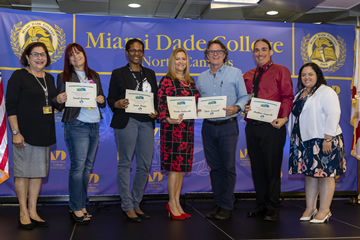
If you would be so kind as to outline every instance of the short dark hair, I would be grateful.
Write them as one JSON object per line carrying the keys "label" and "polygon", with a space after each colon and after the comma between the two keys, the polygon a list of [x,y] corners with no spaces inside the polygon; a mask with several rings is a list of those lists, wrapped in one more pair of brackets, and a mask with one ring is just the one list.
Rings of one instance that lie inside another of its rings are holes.
{"label": "short dark hair", "polygon": [[34,42],[32,43],[31,43],[26,47],[21,56],[20,61],[21,65],[25,67],[29,66],[29,63],[26,57],[26,56],[30,56],[31,52],[32,52],[33,48],[38,47],[42,47],[44,50],[46,54],[47,58],[47,62],[45,66],[46,67],[50,65],[51,63],[51,59],[47,48],[45,44],[41,42]]}
{"label": "short dark hair", "polygon": [[125,49],[127,52],[129,51],[132,44],[136,42],[140,43],[142,46],[144,52],[145,50],[144,44],[140,39],[134,38],[132,39],[131,39],[126,42]]}
{"label": "short dark hair", "polygon": [[219,44],[224,51],[225,57],[224,56],[224,61],[222,62],[226,63],[228,55],[228,51],[226,47],[220,40],[216,39],[214,40],[212,40],[208,41],[207,46],[204,52],[206,60],[207,58],[208,60],[207,54],[208,56],[210,46],[213,44]]}
{"label": "short dark hair", "polygon": [[319,66],[315,63],[312,62],[306,63],[300,68],[298,78],[297,89],[297,93],[305,87],[302,82],[301,77],[302,72],[305,67],[310,67],[314,70],[315,74],[316,72],[317,80],[315,84],[311,90],[310,94],[313,94],[322,84],[327,85],[327,83],[325,79],[322,71]]}
{"label": "short dark hair", "polygon": [[264,38],[259,38],[261,39],[257,39],[254,43],[254,49],[256,44],[256,43],[261,42],[259,41],[266,43],[268,46],[270,51],[271,50],[272,50],[270,42],[266,39]]}

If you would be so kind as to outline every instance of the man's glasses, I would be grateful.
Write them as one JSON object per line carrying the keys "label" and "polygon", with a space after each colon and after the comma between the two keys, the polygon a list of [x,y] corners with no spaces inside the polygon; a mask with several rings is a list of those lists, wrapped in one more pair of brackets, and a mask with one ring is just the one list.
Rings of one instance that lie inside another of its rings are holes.
{"label": "man's glasses", "polygon": [[214,54],[219,55],[225,54],[223,53],[226,51],[222,50],[209,50],[208,53],[210,55],[216,55]]}
{"label": "man's glasses", "polygon": [[46,57],[47,56],[45,52],[40,53],[36,52],[33,52],[29,54],[32,55],[32,56],[37,58],[42,57]]}
{"label": "man's glasses", "polygon": [[136,53],[141,54],[145,51],[141,50],[131,49],[129,51],[130,54],[135,54]]}

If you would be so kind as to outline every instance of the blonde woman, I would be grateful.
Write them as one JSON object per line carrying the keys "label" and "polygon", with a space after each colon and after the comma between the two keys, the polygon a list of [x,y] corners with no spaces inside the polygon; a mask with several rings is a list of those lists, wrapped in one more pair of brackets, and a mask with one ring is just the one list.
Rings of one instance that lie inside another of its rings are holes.
{"label": "blonde woman", "polygon": [[168,185],[169,201],[166,207],[171,218],[175,220],[183,220],[192,216],[184,212],[180,204],[180,197],[183,179],[183,173],[191,171],[193,160],[194,132],[194,120],[184,120],[181,115],[176,119],[170,118],[167,103],[167,96],[195,96],[196,102],[200,95],[194,81],[189,72],[189,58],[187,52],[181,48],[177,48],[172,52],[169,60],[168,71],[166,75],[161,80],[159,84],[158,97],[158,109],[159,115],[158,119],[161,124],[161,128],[160,133],[161,137],[160,142],[161,164],[161,169],[168,171]]}

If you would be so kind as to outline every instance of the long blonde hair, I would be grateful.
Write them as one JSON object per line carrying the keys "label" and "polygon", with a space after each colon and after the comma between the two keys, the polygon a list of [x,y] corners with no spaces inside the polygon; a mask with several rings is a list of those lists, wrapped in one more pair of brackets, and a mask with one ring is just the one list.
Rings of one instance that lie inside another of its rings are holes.
{"label": "long blonde hair", "polygon": [[182,52],[185,54],[186,58],[186,67],[184,72],[185,74],[185,80],[189,83],[195,83],[193,78],[190,75],[189,66],[190,66],[189,62],[189,58],[187,53],[185,49],[181,48],[178,48],[174,49],[170,56],[168,67],[168,69],[167,76],[172,79],[177,79],[176,74],[175,65],[175,61],[177,53]]}

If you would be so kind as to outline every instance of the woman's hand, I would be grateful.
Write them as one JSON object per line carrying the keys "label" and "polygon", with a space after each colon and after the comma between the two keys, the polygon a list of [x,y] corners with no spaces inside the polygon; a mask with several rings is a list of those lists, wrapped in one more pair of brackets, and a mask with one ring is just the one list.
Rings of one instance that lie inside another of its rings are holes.
{"label": "woman's hand", "polygon": [[57,102],[60,104],[62,104],[66,102],[67,100],[67,96],[66,92],[64,92],[57,95]]}
{"label": "woman's hand", "polygon": [[332,141],[328,142],[324,139],[323,143],[322,144],[322,150],[325,155],[327,155],[331,153],[332,151]]}
{"label": "woman's hand", "polygon": [[100,104],[102,104],[106,101],[105,100],[104,96],[100,95],[96,97],[96,101]]}
{"label": "woman's hand", "polygon": [[179,114],[179,118],[177,119],[173,119],[169,117],[166,118],[166,121],[170,124],[180,124],[183,120],[183,115]]}
{"label": "woman's hand", "polygon": [[15,147],[19,149],[23,148],[25,145],[24,137],[20,134],[22,133],[17,133],[19,134],[13,135],[13,139],[12,142]]}
{"label": "woman's hand", "polygon": [[155,109],[155,113],[152,113],[148,115],[153,119],[156,119],[158,117],[158,113]]}
{"label": "woman's hand", "polygon": [[127,108],[129,104],[129,100],[127,99],[121,99],[117,101],[116,101],[114,105],[116,109],[117,108],[121,109],[125,109]]}

